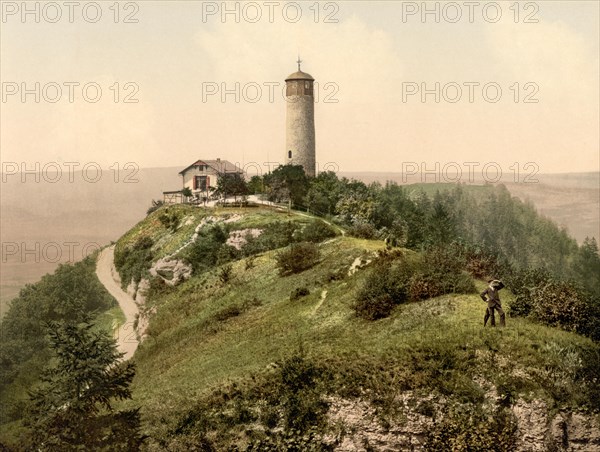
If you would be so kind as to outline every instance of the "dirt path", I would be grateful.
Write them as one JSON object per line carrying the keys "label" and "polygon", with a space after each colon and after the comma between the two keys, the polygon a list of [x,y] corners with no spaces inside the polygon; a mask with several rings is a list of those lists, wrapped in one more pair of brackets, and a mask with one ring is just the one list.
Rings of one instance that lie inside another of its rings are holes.
{"label": "dirt path", "polygon": [[116,299],[126,318],[125,322],[117,331],[116,336],[119,351],[125,353],[123,359],[127,360],[132,357],[138,345],[137,337],[133,326],[135,318],[138,313],[138,306],[130,295],[121,289],[118,274],[114,266],[114,245],[102,250],[97,261],[96,273],[100,281],[111,295]]}

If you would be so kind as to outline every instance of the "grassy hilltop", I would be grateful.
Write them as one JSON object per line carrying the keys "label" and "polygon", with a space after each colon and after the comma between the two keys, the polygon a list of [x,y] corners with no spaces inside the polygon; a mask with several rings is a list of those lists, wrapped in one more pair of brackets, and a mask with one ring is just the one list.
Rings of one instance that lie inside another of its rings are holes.
{"label": "grassy hilltop", "polygon": [[[133,384],[134,404],[142,406],[145,429],[154,448],[198,447],[224,449],[234,446],[281,449],[293,445],[325,449],[358,434],[332,414],[350,401],[363,401],[372,411],[372,428],[384,431],[401,424],[415,407],[432,423],[411,440],[441,445],[449,431],[456,437],[471,432],[470,444],[482,447],[493,438],[505,450],[512,450],[519,436],[510,406],[540,400],[553,412],[562,409],[598,410],[599,394],[589,378],[598,367],[598,345],[586,338],[518,318],[509,318],[507,329],[482,329],[485,305],[477,295],[486,285],[477,279],[470,293],[450,293],[429,299],[399,304],[387,318],[371,322],[355,315],[356,296],[372,281],[376,257],[385,247],[382,241],[341,236],[335,227],[336,236],[319,242],[320,257],[313,267],[298,273],[281,276],[276,263],[280,248],[236,257],[221,265],[216,264],[174,288],[162,286],[150,290],[147,305],[153,311],[146,338],[134,356],[138,371]],[[154,260],[178,249],[203,216],[238,219],[227,224],[229,230],[296,224],[296,235],[316,220],[307,217],[263,208],[209,211],[182,207],[168,207],[187,226],[169,233],[159,219],[164,212],[156,211],[117,242],[117,250],[125,250],[146,237],[161,245],[155,249]],[[420,253],[407,250],[399,252],[409,261],[420,260]],[[513,296],[505,290],[503,300],[509,304]],[[299,288],[309,293],[294,300]],[[496,421],[485,421],[489,415]]]}

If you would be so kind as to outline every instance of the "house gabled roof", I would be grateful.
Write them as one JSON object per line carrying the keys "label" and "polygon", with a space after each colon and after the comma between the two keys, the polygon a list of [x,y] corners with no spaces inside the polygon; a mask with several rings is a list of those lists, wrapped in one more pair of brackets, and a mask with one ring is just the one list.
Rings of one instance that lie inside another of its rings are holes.
{"label": "house gabled roof", "polygon": [[182,175],[187,171],[195,166],[204,165],[210,167],[218,173],[244,173],[241,169],[232,163],[226,160],[198,160],[178,173]]}

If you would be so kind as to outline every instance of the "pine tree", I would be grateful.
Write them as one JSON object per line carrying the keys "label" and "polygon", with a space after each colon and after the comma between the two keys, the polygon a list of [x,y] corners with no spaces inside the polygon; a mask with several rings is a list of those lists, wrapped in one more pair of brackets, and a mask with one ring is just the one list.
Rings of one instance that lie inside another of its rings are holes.
{"label": "pine tree", "polygon": [[32,446],[37,450],[87,450],[104,451],[137,450],[141,443],[139,409],[114,412],[111,401],[132,398],[129,386],[135,374],[133,363],[119,361],[123,354],[117,351],[116,344],[105,332],[95,331],[88,318],[84,323],[77,324],[68,322],[48,324],[50,347],[54,354],[54,364],[44,370],[41,386],[30,393],[30,403],[24,422],[32,431]]}

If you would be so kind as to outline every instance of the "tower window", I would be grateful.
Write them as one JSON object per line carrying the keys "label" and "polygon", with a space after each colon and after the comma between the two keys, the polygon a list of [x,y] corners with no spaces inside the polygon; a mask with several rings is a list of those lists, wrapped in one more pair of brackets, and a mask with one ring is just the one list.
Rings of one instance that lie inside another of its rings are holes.
{"label": "tower window", "polygon": [[292,157],[292,152],[290,149],[288,152],[288,158],[291,159]]}

